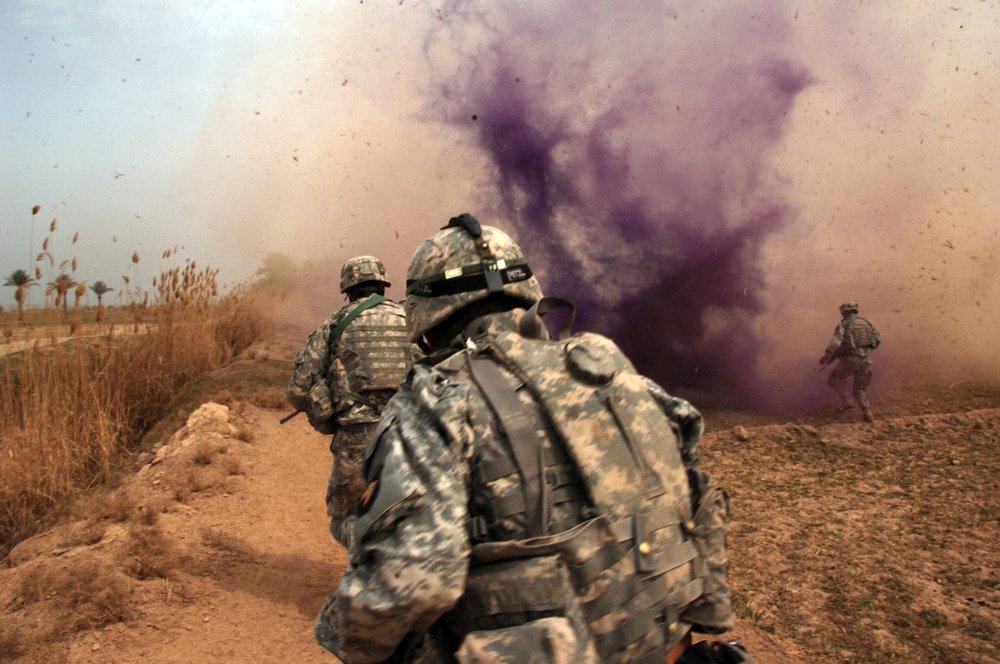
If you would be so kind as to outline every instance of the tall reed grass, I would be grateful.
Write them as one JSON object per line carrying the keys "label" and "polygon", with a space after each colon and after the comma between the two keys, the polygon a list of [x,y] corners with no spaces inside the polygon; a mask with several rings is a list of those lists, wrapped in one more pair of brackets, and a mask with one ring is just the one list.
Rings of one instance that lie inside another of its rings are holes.
{"label": "tall reed grass", "polygon": [[218,298],[213,270],[196,271],[192,263],[183,271],[164,273],[158,283],[159,303],[153,307],[135,305],[134,320],[152,320],[138,335],[114,335],[112,326],[106,336],[14,354],[0,360],[0,557],[17,542],[34,532],[47,514],[79,490],[111,479],[115,465],[136,445],[142,435],[162,414],[173,396],[190,380],[225,363],[259,336],[265,325],[268,304],[264,290],[250,285]]}

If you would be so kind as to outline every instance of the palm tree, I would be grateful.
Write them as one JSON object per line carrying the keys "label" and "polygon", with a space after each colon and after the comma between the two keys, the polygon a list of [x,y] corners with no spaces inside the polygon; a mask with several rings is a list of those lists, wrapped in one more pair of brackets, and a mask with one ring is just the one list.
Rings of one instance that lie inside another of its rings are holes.
{"label": "palm tree", "polygon": [[102,299],[103,295],[113,290],[112,288],[108,286],[105,282],[99,280],[89,287],[96,295],[98,299],[98,307],[102,307]]}
{"label": "palm tree", "polygon": [[15,294],[15,298],[18,304],[18,320],[23,322],[23,305],[29,287],[35,285],[35,281],[24,269],[17,269],[10,274],[7,278],[4,285],[16,288]]}
{"label": "palm tree", "polygon": [[77,285],[71,276],[64,272],[57,276],[55,280],[47,284],[46,294],[56,293],[55,306],[62,304],[64,311],[64,318],[68,319],[68,299],[67,294],[69,290]]}

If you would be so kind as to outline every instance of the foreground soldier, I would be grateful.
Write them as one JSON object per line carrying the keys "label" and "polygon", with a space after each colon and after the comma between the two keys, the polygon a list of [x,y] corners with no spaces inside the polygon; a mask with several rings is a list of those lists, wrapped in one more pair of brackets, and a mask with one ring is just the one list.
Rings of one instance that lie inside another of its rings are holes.
{"label": "foreground soldier", "polygon": [[342,268],[340,291],[348,296],[349,304],[334,314],[313,333],[295,359],[295,368],[286,390],[287,399],[297,411],[305,411],[312,426],[321,433],[335,433],[330,448],[335,457],[326,499],[332,535],[345,546],[349,548],[357,504],[364,487],[361,464],[364,452],[376,429],[382,409],[405,377],[411,358],[402,306],[384,297],[385,287],[390,285],[381,261],[372,256],[358,256],[347,261]]}
{"label": "foreground soldier", "polygon": [[316,621],[316,640],[349,664],[372,662],[676,662],[680,662],[751,661],[738,646],[719,642],[689,647],[691,630],[721,634],[733,625],[726,546],[727,495],[697,466],[703,423],[697,410],[638,374],[610,339],[592,334],[568,335],[572,316],[556,341],[550,341],[540,318],[553,308],[573,306],[565,300],[544,297],[519,247],[507,235],[464,214],[419,246],[408,271],[406,313],[410,340],[423,343],[431,355],[415,364],[402,388],[386,407],[376,439],[364,458],[368,485],[360,507],[350,564]]}
{"label": "foreground soldier", "polygon": [[[824,366],[836,359],[841,360],[828,377],[829,386],[836,390],[841,400],[841,405],[836,412],[845,412],[855,407],[850,398],[851,393],[862,410],[864,420],[871,423],[874,419],[866,391],[872,380],[872,367],[871,354],[881,343],[879,332],[870,322],[858,315],[860,307],[854,302],[843,303],[839,308],[842,318],[835,330],[832,338],[819,362]],[[848,390],[847,379],[853,376],[852,390]]]}

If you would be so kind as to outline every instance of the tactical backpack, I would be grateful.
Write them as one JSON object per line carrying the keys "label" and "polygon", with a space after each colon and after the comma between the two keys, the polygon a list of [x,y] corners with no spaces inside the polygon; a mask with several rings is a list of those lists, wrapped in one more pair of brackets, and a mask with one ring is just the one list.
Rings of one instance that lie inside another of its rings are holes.
{"label": "tactical backpack", "polygon": [[[546,651],[560,646],[581,661],[622,662],[662,662],[690,629],[719,634],[733,626],[726,546],[728,495],[701,470],[686,467],[680,454],[678,428],[649,391],[645,380],[611,340],[592,333],[568,335],[572,315],[556,341],[543,338],[539,317],[555,306],[573,306],[564,300],[544,298],[524,317],[519,334],[505,332],[466,356],[473,377],[493,409],[508,439],[520,477],[529,538],[509,541],[475,541],[466,593],[444,621],[462,640],[459,661],[477,661],[477,652],[496,652],[495,641],[510,642],[510,661],[517,661],[519,649],[514,642],[547,643]],[[509,381],[497,367],[502,364],[530,391],[583,481],[592,516],[569,530],[542,535],[554,492],[532,427]]]}

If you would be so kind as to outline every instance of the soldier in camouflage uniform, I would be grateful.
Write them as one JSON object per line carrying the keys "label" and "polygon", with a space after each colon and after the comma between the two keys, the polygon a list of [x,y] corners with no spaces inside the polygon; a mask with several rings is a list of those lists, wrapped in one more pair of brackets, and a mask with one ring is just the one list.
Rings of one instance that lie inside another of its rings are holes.
{"label": "soldier in camouflage uniform", "polygon": [[350,302],[326,321],[313,333],[295,359],[294,371],[286,390],[287,399],[297,411],[305,411],[313,427],[322,433],[335,434],[330,447],[334,457],[326,499],[331,532],[340,543],[349,548],[357,504],[364,487],[361,466],[364,451],[376,430],[381,411],[404,378],[412,357],[405,326],[405,315],[400,305],[384,297],[385,287],[390,285],[381,261],[372,256],[358,256],[347,261],[342,268],[340,290]]}
{"label": "soldier in camouflage uniform", "polygon": [[[839,393],[841,403],[836,412],[845,412],[855,407],[850,398],[852,393],[855,400],[862,410],[864,420],[871,423],[874,419],[866,391],[872,380],[872,367],[871,354],[881,343],[879,332],[870,322],[858,315],[860,307],[852,301],[839,306],[842,319],[836,328],[832,338],[819,362],[824,366],[836,359],[841,360],[829,375],[828,384]],[[848,390],[847,379],[853,376],[852,390]]]}
{"label": "soldier in camouflage uniform", "polygon": [[570,334],[572,313],[554,341],[541,318],[553,308],[573,308],[567,300],[545,298],[519,247],[505,234],[463,213],[418,248],[409,267],[405,308],[410,341],[421,343],[429,354],[414,364],[404,384],[388,404],[363,466],[368,483],[361,502],[349,566],[315,622],[318,642],[349,664],[375,662],[675,662],[752,661],[739,646],[715,640],[690,647],[692,631],[720,634],[733,626],[726,545],[729,496],[698,467],[701,413],[639,374],[611,340],[595,334]]}

